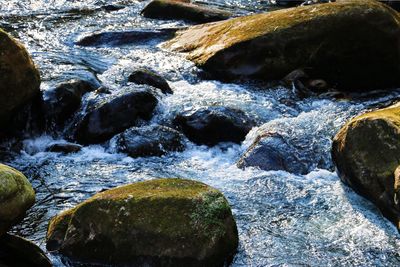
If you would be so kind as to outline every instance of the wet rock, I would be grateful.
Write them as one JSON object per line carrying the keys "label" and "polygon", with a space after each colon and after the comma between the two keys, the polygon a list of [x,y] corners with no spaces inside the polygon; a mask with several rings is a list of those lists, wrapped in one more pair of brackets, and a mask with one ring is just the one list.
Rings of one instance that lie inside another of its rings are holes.
{"label": "wet rock", "polygon": [[82,146],[78,144],[70,143],[66,142],[68,143],[63,142],[65,143],[53,143],[49,145],[50,146],[46,148],[46,151],[50,152],[63,153],[67,154],[70,153],[74,153],[79,152],[82,148]]}
{"label": "wet rock", "polygon": [[32,242],[21,237],[9,234],[6,234],[0,237],[0,266],[5,267],[49,267],[53,266],[50,261],[42,250]]}
{"label": "wet rock", "polygon": [[76,45],[82,46],[103,47],[111,47],[127,45],[147,43],[148,42],[157,40],[162,41],[166,40],[172,37],[176,31],[176,29],[162,29],[158,30],[142,30],[114,32],[106,32],[98,33],[84,37],[76,42]]}
{"label": "wet rock", "polygon": [[400,142],[400,105],[395,105],[388,108],[366,113],[351,120],[338,132],[333,141],[332,152],[332,156],[337,168],[337,171],[342,181],[351,187],[358,193],[371,201],[378,206],[382,213],[399,228],[400,216],[400,207],[396,201],[398,198],[396,189],[399,183],[398,176],[394,177],[395,171],[399,164]]}
{"label": "wet rock", "polygon": [[115,135],[133,126],[136,126],[140,120],[149,120],[158,102],[156,98],[151,92],[143,90],[132,91],[112,99],[105,103],[95,108],[86,114],[78,124],[76,128],[75,139],[81,144],[89,144],[100,143],[106,141]]}
{"label": "wet rock", "polygon": [[124,5],[112,4],[108,4],[110,5],[105,5],[101,7],[101,9],[108,12],[117,11],[125,8],[125,6]]}
{"label": "wet rock", "polygon": [[89,82],[82,80],[72,80],[67,82],[62,83],[53,89],[48,90],[44,92],[44,96],[43,107],[46,118],[49,123],[55,123],[58,125],[62,124],[68,119],[80,108],[83,94],[93,91],[97,88]]}
{"label": "wet rock", "polygon": [[7,122],[12,118],[15,111],[30,101],[31,99],[40,94],[40,78],[39,73],[27,51],[24,46],[9,35],[0,29],[0,95],[0,124],[1,122],[0,131],[8,128]]}
{"label": "wet rock", "polygon": [[181,179],[158,179],[119,187],[99,193],[72,209],[62,213],[51,220],[47,234],[47,247],[49,251],[58,252],[71,259],[79,262],[127,266],[223,266],[231,261],[238,245],[238,235],[236,225],[227,201],[219,191],[200,182]]}
{"label": "wet rock", "polygon": [[298,149],[288,140],[278,133],[270,132],[272,133],[267,132],[258,136],[246,152],[237,163],[237,166],[242,169],[248,167],[256,167],[263,170],[281,170],[296,174],[306,174],[309,170],[308,166],[297,156],[299,153]]}
{"label": "wet rock", "polygon": [[155,126],[148,126],[137,128],[130,128],[123,133],[117,136],[117,150],[120,152],[125,153],[132,157],[161,156],[170,151],[182,151],[184,147],[183,142],[183,135],[179,132],[171,128],[164,126],[157,125]]}
{"label": "wet rock", "polygon": [[182,114],[177,116],[174,121],[174,124],[181,128],[185,135],[193,142],[200,145],[205,144],[203,145],[213,146],[221,142],[230,142],[239,143],[244,140],[247,134],[255,124],[244,112],[236,109],[217,106],[204,108],[190,114]]}
{"label": "wet rock", "polygon": [[10,227],[19,222],[24,217],[26,210],[30,208],[34,204],[35,198],[35,194],[31,185],[25,176],[20,172],[6,165],[0,164],[0,235],[3,235]]}
{"label": "wet rock", "polygon": [[160,89],[162,93],[167,94],[172,94],[173,92],[168,83],[163,77],[151,70],[142,68],[143,69],[138,69],[132,72],[128,78],[128,81],[131,82],[138,84],[146,84],[154,87]]}
{"label": "wet rock", "polygon": [[232,14],[226,11],[204,7],[197,5],[183,2],[179,1],[163,0],[153,0],[143,9],[142,14],[144,17],[158,19],[180,19],[194,22],[203,23],[217,21],[221,20],[225,20],[233,16]]}
{"label": "wet rock", "polygon": [[333,86],[342,90],[362,90],[397,87],[400,85],[400,40],[399,14],[388,7],[376,1],[368,0],[352,0],[286,9],[243,17],[215,23],[193,26],[177,33],[176,37],[163,46],[175,51],[186,52],[188,58],[194,61],[196,65],[211,73],[217,78],[224,80],[232,80],[244,78],[259,79],[270,81],[279,80],[292,71],[301,68],[306,69],[311,79],[321,79]]}

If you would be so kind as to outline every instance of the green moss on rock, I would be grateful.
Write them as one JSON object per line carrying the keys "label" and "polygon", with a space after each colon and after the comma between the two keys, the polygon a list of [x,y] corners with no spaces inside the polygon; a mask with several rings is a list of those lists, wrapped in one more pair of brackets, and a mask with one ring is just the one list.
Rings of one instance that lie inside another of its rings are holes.
{"label": "green moss on rock", "polygon": [[386,217],[399,227],[400,211],[399,205],[395,203],[395,186],[394,173],[400,162],[400,105],[396,105],[388,108],[366,113],[351,120],[338,132],[333,141],[332,155],[340,176],[345,183],[351,186],[354,190],[367,198],[377,205]]}
{"label": "green moss on rock", "polygon": [[14,111],[32,99],[34,96],[39,94],[40,80],[39,73],[27,51],[24,46],[13,38],[8,34],[0,29],[0,96],[0,123],[3,123],[9,119]]}
{"label": "green moss on rock", "polygon": [[223,266],[224,262],[229,262],[232,258],[238,244],[237,228],[228,203],[224,197],[219,191],[199,182],[180,179],[160,179],[137,183],[112,189],[96,195],[72,209],[63,213],[52,219],[49,225],[47,237],[48,249],[58,251],[74,260],[92,263],[121,264],[142,264],[174,266],[180,265],[193,266]]}
{"label": "green moss on rock", "polygon": [[7,230],[21,219],[22,219],[25,214],[26,210],[31,207],[34,203],[35,199],[35,194],[33,189],[31,185],[27,179],[23,174],[16,170],[6,165],[0,164],[0,235],[4,234]]}
{"label": "green moss on rock", "polygon": [[217,77],[223,79],[253,78],[267,80],[280,80],[295,69],[306,69],[311,77],[325,80],[330,84],[344,90],[362,90],[391,87],[400,85],[400,29],[399,25],[400,18],[397,12],[386,6],[374,0],[351,0],[324,4],[299,7],[235,18],[225,21],[195,26],[177,33],[175,38],[163,45],[167,48],[176,51],[187,53],[188,58]]}

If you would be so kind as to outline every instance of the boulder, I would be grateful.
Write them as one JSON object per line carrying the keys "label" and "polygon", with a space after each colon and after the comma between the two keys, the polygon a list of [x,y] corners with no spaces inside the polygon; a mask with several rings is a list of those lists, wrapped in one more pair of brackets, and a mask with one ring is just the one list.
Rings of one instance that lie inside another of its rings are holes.
{"label": "boulder", "polygon": [[56,143],[51,143],[46,149],[47,152],[64,153],[64,154],[73,153],[79,152],[82,148],[82,146],[78,144],[71,143],[65,142],[54,142]]}
{"label": "boulder", "polygon": [[232,14],[226,11],[220,10],[218,9],[205,7],[181,1],[165,0],[153,0],[143,9],[142,14],[144,17],[158,19],[178,19],[185,20],[193,22],[202,23],[217,21],[221,20],[225,20],[233,16]]}
{"label": "boulder", "polygon": [[212,106],[214,107],[203,108],[192,113],[184,113],[177,116],[174,120],[175,125],[182,129],[182,130],[189,140],[199,145],[203,145],[213,146],[221,142],[230,142],[239,143],[244,140],[247,134],[255,124],[243,111],[231,108],[219,106]]}
{"label": "boulder", "polygon": [[171,128],[164,126],[156,125],[154,126],[135,127],[129,129],[117,136],[117,151],[120,152],[125,153],[132,157],[161,156],[170,151],[182,151],[184,147],[183,142],[183,135],[179,132]]}
{"label": "boulder", "polygon": [[72,80],[60,84],[53,89],[48,90],[44,92],[43,108],[45,116],[47,119],[48,123],[55,123],[59,125],[64,123],[68,119],[80,108],[82,101],[82,97],[85,93],[94,91],[97,88],[89,82],[82,80]]}
{"label": "boulder", "polygon": [[75,135],[75,139],[81,144],[89,144],[100,143],[106,141],[115,135],[133,126],[137,125],[140,120],[149,120],[158,102],[155,96],[151,92],[144,90],[139,90],[130,92],[114,98],[88,112],[77,125]]}
{"label": "boulder", "polygon": [[0,29],[0,95],[0,121],[3,125],[0,129],[7,129],[7,124],[4,124],[12,118],[13,113],[27,103],[34,97],[40,94],[40,78],[39,73],[27,51],[24,46],[9,35]]}
{"label": "boulder", "polygon": [[395,182],[394,174],[396,169],[400,163],[399,157],[400,149],[400,105],[397,104],[388,108],[366,113],[354,118],[344,125],[334,138],[332,149],[332,156],[337,168],[337,171],[342,181],[351,187],[358,193],[373,202],[381,210],[383,214],[399,228],[400,208],[395,199],[398,198],[396,189],[400,181],[398,175]]}
{"label": "boulder", "polygon": [[236,224],[227,201],[218,190],[199,182],[182,179],[159,179],[136,183],[116,188],[99,193],[75,207],[60,214],[51,220],[47,232],[47,249],[52,252],[58,252],[72,260],[90,264],[91,263],[126,266],[227,266],[232,259],[238,245],[238,234]]}
{"label": "boulder", "polygon": [[32,242],[21,237],[9,234],[6,234],[0,237],[0,266],[3,267],[49,267],[53,266],[48,258],[42,250]]}
{"label": "boulder", "polygon": [[133,71],[128,78],[128,81],[131,82],[138,84],[144,84],[152,86],[161,90],[162,93],[167,94],[172,94],[173,92],[168,83],[162,76],[149,69],[142,68]]}
{"label": "boulder", "polygon": [[311,79],[321,79],[338,89],[350,91],[397,87],[400,85],[400,17],[398,13],[386,5],[373,0],[350,0],[292,8],[241,17],[215,23],[193,26],[177,33],[175,38],[167,42],[163,46],[174,51],[187,52],[187,58],[194,61],[196,65],[206,70],[217,78],[224,80],[247,79],[280,80],[295,69],[306,69]]}
{"label": "boulder", "polygon": [[6,165],[0,164],[0,235],[2,235],[9,230],[10,227],[19,222],[24,216],[26,212],[35,202],[35,193],[31,185],[25,176],[20,172]]}

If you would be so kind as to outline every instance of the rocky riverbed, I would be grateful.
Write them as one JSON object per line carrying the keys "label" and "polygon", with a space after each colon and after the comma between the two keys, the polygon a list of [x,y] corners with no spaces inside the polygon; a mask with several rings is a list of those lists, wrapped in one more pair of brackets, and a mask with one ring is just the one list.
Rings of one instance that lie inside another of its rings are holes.
{"label": "rocky riverbed", "polygon": [[25,2],[9,0],[0,6],[0,41],[0,91],[2,95],[0,113],[1,162],[0,177],[0,266],[77,266],[81,264],[119,266],[224,266],[395,266],[400,265],[398,225],[398,194],[400,182],[398,167],[398,106],[383,109],[397,102],[400,94],[400,52],[399,48],[400,16],[395,10],[374,0],[341,0],[286,9],[286,1],[208,0],[204,1],[44,0]]}

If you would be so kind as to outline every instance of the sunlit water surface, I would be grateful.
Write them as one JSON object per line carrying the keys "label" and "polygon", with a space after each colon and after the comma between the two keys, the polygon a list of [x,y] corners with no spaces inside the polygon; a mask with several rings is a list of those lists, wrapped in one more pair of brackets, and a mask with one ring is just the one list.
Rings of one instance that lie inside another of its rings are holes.
{"label": "sunlit water surface", "polygon": [[[164,51],[158,47],[159,40],[116,47],[86,48],[74,45],[75,41],[94,32],[170,28],[182,27],[188,25],[180,21],[161,21],[145,19],[138,14],[146,3],[126,0],[118,1],[6,0],[0,4],[0,26],[21,40],[27,47],[41,71],[43,91],[58,83],[73,78],[82,78],[100,82],[116,92],[123,86],[131,70],[140,66],[151,67],[166,77],[174,91],[173,95],[161,98],[155,115],[150,123],[169,122],[178,112],[192,110],[212,105],[222,105],[241,109],[257,121],[260,128],[253,128],[242,145],[225,144],[212,148],[200,146],[187,142],[185,151],[164,156],[134,159],[114,152],[113,143],[86,147],[80,153],[63,156],[59,154],[44,152],[46,145],[61,137],[46,135],[26,139],[20,156],[8,163],[27,174],[37,193],[37,202],[21,225],[14,228],[14,232],[29,238],[45,249],[45,237],[48,221],[61,211],[71,207],[102,190],[129,183],[161,177],[182,177],[204,182],[221,190],[230,201],[239,228],[240,246],[232,266],[400,266],[400,239],[396,229],[380,215],[374,206],[341,183],[335,172],[330,155],[331,138],[347,119],[368,109],[376,107],[380,102],[388,103],[396,98],[399,92],[358,96],[350,100],[340,100],[327,96],[300,98],[286,88],[271,88],[258,84],[233,84],[201,80],[198,75],[199,70],[180,55]],[[296,144],[302,153],[298,156],[314,170],[306,175],[296,175],[282,171],[263,171],[251,168],[239,170],[235,163],[250,144],[260,130],[265,128],[276,131]],[[254,12],[266,7],[259,2],[245,0],[201,1],[224,8],[239,14]],[[111,12],[101,8],[110,4],[121,5],[123,9]],[[65,266],[57,256],[49,255],[56,266]],[[87,100],[95,96],[88,94]]]}

